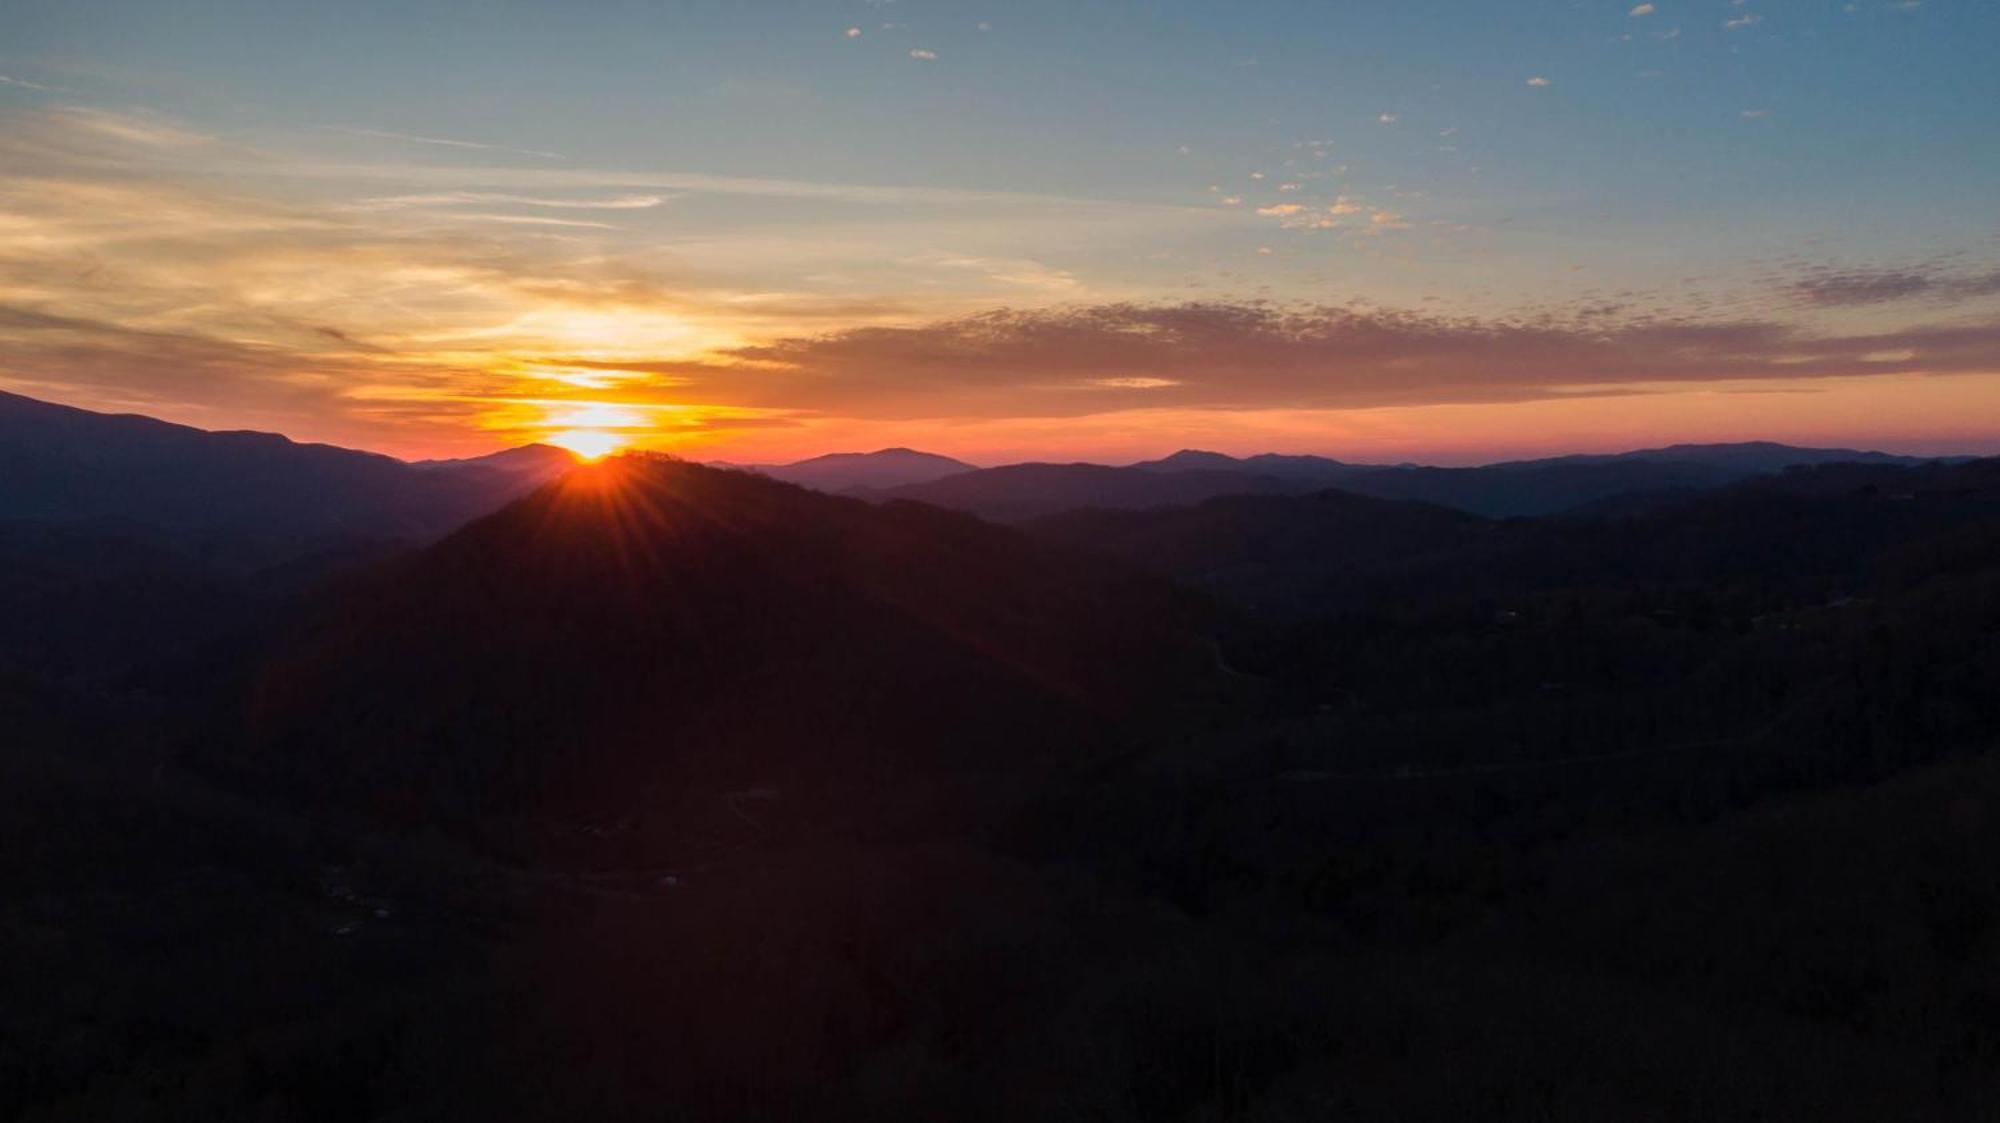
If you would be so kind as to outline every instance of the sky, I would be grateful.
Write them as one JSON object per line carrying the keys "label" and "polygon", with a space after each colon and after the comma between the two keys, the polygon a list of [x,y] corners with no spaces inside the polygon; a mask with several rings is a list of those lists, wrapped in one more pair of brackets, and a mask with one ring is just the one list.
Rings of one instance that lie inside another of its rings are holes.
{"label": "sky", "polygon": [[1021,459],[1139,459],[1187,447],[1452,463],[1696,441],[1767,439],[1920,452],[2000,452],[2000,5],[1986,0],[1373,0],[1102,3],[1089,0],[676,0],[575,2],[0,0],[0,390],[213,428],[254,428],[411,457],[472,455],[533,440],[642,446],[741,462],[906,444],[990,464]]}

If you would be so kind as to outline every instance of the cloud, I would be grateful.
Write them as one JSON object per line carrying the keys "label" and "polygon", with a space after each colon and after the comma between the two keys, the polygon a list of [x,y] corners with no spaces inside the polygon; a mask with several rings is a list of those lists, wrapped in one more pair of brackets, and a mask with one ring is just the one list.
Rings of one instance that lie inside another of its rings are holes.
{"label": "cloud", "polygon": [[1787,285],[1787,292],[1798,302],[1815,307],[1851,307],[1892,303],[1920,298],[1940,300],[1970,300],[2000,295],[2000,269],[1955,273],[1937,262],[1901,268],[1839,269],[1825,266],[1813,268]]}
{"label": "cloud", "polygon": [[1753,26],[1761,22],[1761,16],[1755,13],[1746,13],[1741,16],[1726,20],[1722,25],[1725,29],[1732,30]]}
{"label": "cloud", "polygon": [[[628,367],[804,331],[945,316],[1000,303],[1078,299],[1087,282],[1060,266],[1094,239],[1154,238],[1198,223],[1237,227],[1256,220],[1224,210],[975,191],[734,180],[534,167],[461,169],[420,164],[335,171],[294,165],[152,120],[0,109],[0,306],[0,385],[39,396],[229,427],[248,425],[359,446],[411,450],[490,447],[496,423],[532,435],[532,419],[506,402],[599,392],[614,382],[620,398],[677,405],[678,381],[668,372],[619,373]],[[666,178],[685,189],[816,200],[855,208],[780,231],[711,229],[659,212]],[[646,237],[606,238],[607,220],[630,214],[658,224]],[[546,367],[549,355],[602,361],[608,369]]]}
{"label": "cloud", "polygon": [[[1108,304],[1062,267],[1085,238],[1151,247],[1193,223],[1267,239],[1272,218],[1360,239],[1406,225],[1396,213],[1347,195],[1261,218],[1236,210],[972,191],[531,166],[455,168],[421,164],[298,167],[140,115],[106,120],[14,110],[0,121],[0,384],[43,396],[395,449],[490,446],[496,424],[531,429],[538,402],[606,396],[704,417],[981,418],[1073,417],[1114,408],[1286,409],[1516,400],[1627,393],[1638,384],[1688,382],[1995,370],[1995,330],[1979,324],[1834,337],[1767,322],[1651,321],[1621,311],[1553,317],[1448,318],[1353,307],[1242,303]],[[653,201],[684,190],[852,205],[809,230],[787,225],[746,255],[742,231],[716,231]],[[2000,282],[1948,262],[1923,268],[1917,294],[1931,300]],[[629,217],[659,224],[658,237],[602,237],[564,224]],[[1799,274],[1772,283],[1822,282],[1799,306],[1867,303],[1822,274]]]}
{"label": "cloud", "polygon": [[1657,10],[1654,4],[1650,3],[1641,3],[1631,8],[1628,13],[1628,16],[1636,18],[1654,14]]}
{"label": "cloud", "polygon": [[844,31],[844,36],[849,39],[857,39],[863,35],[862,28],[856,27],[849,27]]}
{"label": "cloud", "polygon": [[214,138],[164,122],[150,115],[124,114],[99,109],[69,106],[50,111],[43,118],[59,127],[80,131],[141,147],[157,149],[181,149],[211,144]]}
{"label": "cloud", "polygon": [[1176,380],[1156,377],[1123,376],[1088,380],[1087,384],[1107,388],[1152,390],[1169,388],[1180,384]]}
{"label": "cloud", "polygon": [[994,258],[965,255],[931,255],[906,259],[905,265],[971,271],[1000,284],[1054,292],[1073,293],[1082,287],[1076,276],[1065,270],[1053,268],[1041,262],[1024,258]]}
{"label": "cloud", "polygon": [[669,200],[671,196],[655,194],[625,195],[591,199],[562,199],[489,192],[458,191],[369,198],[352,205],[356,210],[391,210],[422,207],[505,204],[543,208],[605,210],[645,209],[659,206]]}
{"label": "cloud", "polygon": [[1369,207],[1347,196],[1338,196],[1334,202],[1323,207],[1293,202],[1272,204],[1258,208],[1256,212],[1260,217],[1279,219],[1279,225],[1287,229],[1328,230],[1343,228],[1342,218],[1353,215],[1371,214],[1367,232],[1407,228],[1407,224],[1401,217],[1387,210],[1378,209],[1371,212]]}
{"label": "cloud", "polygon": [[816,200],[868,205],[1039,207],[1087,208],[1126,214],[1192,215],[1203,208],[994,190],[798,180],[718,175],[667,170],[623,171],[600,169],[497,166],[454,167],[412,163],[284,164],[264,160],[236,163],[208,160],[200,169],[209,175],[236,174],[343,182],[385,181],[404,186],[437,185],[455,190],[469,185],[518,191],[603,190],[671,191],[749,197]]}
{"label": "cloud", "polygon": [[1552,84],[1550,79],[1542,76],[1536,76],[1527,79],[1526,84],[1531,87],[1547,87]]}
{"label": "cloud", "polygon": [[1747,109],[1740,111],[1739,117],[1746,120],[1753,120],[1765,118],[1768,114],[1768,110],[1759,108],[1760,109]]}
{"label": "cloud", "polygon": [[528,226],[600,229],[615,229],[611,224],[592,221],[565,219],[542,216],[531,216],[484,213],[450,212],[437,216],[448,220],[482,222]]}
{"label": "cloud", "polygon": [[[131,410],[187,413],[191,402],[200,402],[200,387],[227,387],[229,407],[237,418],[304,416],[316,411],[337,409],[346,385],[381,375],[380,365],[347,340],[318,330],[320,356],[307,362],[286,348],[216,338],[196,332],[140,329],[90,317],[70,316],[0,302],[0,381],[25,392],[105,403],[120,403]],[[442,372],[430,372],[419,377],[436,378]]]}
{"label": "cloud", "polygon": [[390,140],[409,143],[474,150],[495,151],[546,159],[565,159],[560,153],[453,139],[422,136],[374,129],[342,126],[320,126],[323,131],[358,137]]}
{"label": "cloud", "polygon": [[873,327],[727,349],[702,360],[667,364],[688,399],[886,419],[965,416],[1077,416],[1102,408],[1074,391],[1116,379],[1149,379],[1148,400],[1163,407],[1216,409],[1336,409],[1397,405],[1504,402],[1616,393],[1657,385],[1874,376],[1919,371],[1937,375],[2000,372],[2000,322],[1827,336],[1772,322],[1532,317],[1481,319],[1353,307],[1211,302],[1174,304],[1105,304],[1030,311],[1004,310],[912,327]]}
{"label": "cloud", "polygon": [[44,92],[53,92],[51,87],[30,81],[16,78],[5,75],[0,75],[0,84],[9,85]]}
{"label": "cloud", "polygon": [[913,59],[923,61],[936,61],[939,57],[937,52],[928,49],[914,48],[908,52],[908,56]]}

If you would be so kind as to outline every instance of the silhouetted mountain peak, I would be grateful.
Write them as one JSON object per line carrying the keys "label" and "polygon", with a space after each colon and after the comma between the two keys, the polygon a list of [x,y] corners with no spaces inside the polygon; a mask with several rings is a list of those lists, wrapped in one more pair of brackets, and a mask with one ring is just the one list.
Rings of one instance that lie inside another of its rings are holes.
{"label": "silhouetted mountain peak", "polygon": [[835,493],[884,489],[923,483],[955,474],[976,470],[974,466],[952,458],[903,447],[894,447],[868,452],[835,452],[787,464],[741,465],[718,463],[713,466],[736,468],[822,491]]}
{"label": "silhouetted mountain peak", "polygon": [[552,477],[580,463],[580,458],[569,450],[543,443],[531,443],[476,457],[412,461],[412,466],[425,469],[454,470],[468,468],[489,468],[514,473],[537,474]]}
{"label": "silhouetted mountain peak", "polygon": [[1253,473],[1293,480],[1331,483],[1366,467],[1353,465],[1329,458],[1313,455],[1262,453],[1242,458],[1207,450],[1185,449],[1160,459],[1133,464],[1133,468],[1152,472],[1173,473],[1192,471],[1229,471]]}
{"label": "silhouetted mountain peak", "polygon": [[762,780],[778,775],[856,776],[879,769],[1021,766],[1074,746],[1107,714],[1168,684],[1194,682],[1213,667],[1197,601],[1166,585],[950,512],[913,504],[869,505],[764,478],[655,456],[624,456],[581,467],[337,598],[265,672],[252,741],[298,754],[297,773],[328,784],[358,774],[374,785],[409,783],[428,803],[537,800],[558,789],[593,806],[636,799],[647,785]]}
{"label": "silhouetted mountain peak", "polygon": [[1238,470],[1245,466],[1243,460],[1218,452],[1195,449],[1183,449],[1157,460],[1135,463],[1131,467],[1159,471],[1208,470]]}

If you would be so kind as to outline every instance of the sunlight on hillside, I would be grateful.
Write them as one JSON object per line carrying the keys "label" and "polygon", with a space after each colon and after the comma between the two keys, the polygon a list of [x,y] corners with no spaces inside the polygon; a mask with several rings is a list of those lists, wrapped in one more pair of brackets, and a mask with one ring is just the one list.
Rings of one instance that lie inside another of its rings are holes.
{"label": "sunlight on hillside", "polygon": [[578,429],[557,433],[546,438],[546,443],[569,450],[588,462],[598,460],[626,446],[628,439],[621,434],[603,430]]}

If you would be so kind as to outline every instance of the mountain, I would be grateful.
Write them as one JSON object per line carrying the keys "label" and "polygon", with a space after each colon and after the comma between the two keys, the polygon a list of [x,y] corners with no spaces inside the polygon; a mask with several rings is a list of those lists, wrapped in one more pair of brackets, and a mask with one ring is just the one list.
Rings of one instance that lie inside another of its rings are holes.
{"label": "mountain", "polygon": [[1329,490],[1303,495],[1226,495],[1188,506],[1133,510],[1080,509],[1028,521],[1023,528],[1036,537],[1074,549],[1100,553],[1219,593],[1248,608],[1283,609],[1362,599],[1349,592],[1374,588],[1390,575],[1433,568],[1442,556],[1461,562],[1486,551],[1494,525],[1471,514],[1426,504],[1398,502]]}
{"label": "mountain", "polygon": [[1560,460],[1634,461],[1696,463],[1738,471],[1746,475],[1777,473],[1795,467],[1840,463],[1909,466],[1925,463],[1932,458],[1917,457],[1854,449],[1800,447],[1771,442],[1742,442],[1721,444],[1682,444],[1597,457],[1567,457]]}
{"label": "mountain", "polygon": [[106,415],[0,392],[0,520],[117,521],[152,528],[220,556],[278,562],[311,550],[361,540],[432,538],[490,510],[575,463],[562,451],[534,445],[478,459],[409,464],[394,458],[255,432],[211,432],[134,415]]}
{"label": "mountain", "polygon": [[[1966,550],[1983,524],[2000,521],[2000,458],[1956,463],[1832,463],[1748,479],[1656,503],[1613,503],[1562,518],[1491,520],[1429,504],[1388,501],[1334,490],[1304,495],[1230,495],[1189,506],[1136,510],[1082,509],[1029,521],[1023,529],[1051,543],[1111,557],[1212,591],[1248,608],[1305,611],[1408,604],[1449,605],[1516,598],[1542,590],[1626,581],[1672,584],[1767,582],[1766,573],[1833,590],[1858,588],[1896,565],[1933,564],[1937,551]],[[1913,557],[1894,553],[1900,545],[1935,543]]]}
{"label": "mountain", "polygon": [[1743,474],[1724,467],[1694,462],[1627,460],[1600,461],[1527,461],[1468,468],[1412,466],[1379,469],[1340,478],[1329,485],[1375,497],[1433,503],[1494,518],[1539,516],[1559,513],[1612,496],[1707,489],[1724,486],[1743,478]]}
{"label": "mountain", "polygon": [[[0,670],[0,994],[0,1118],[338,1118],[1004,1120],[1058,1113],[1124,1120],[1462,1119],[1678,1119],[1724,1119],[1983,1119],[2000,1094],[1993,1016],[2000,782],[2000,460],[1907,467],[1846,463],[1769,474],[1617,516],[1503,520],[1332,491],[1225,496],[1174,509],[1069,511],[1013,531],[922,504],[845,500],[746,474],[639,457],[580,468],[425,548],[370,560],[210,673],[109,682]],[[200,583],[124,584],[173,565],[118,544],[119,528],[66,524],[27,559],[79,586],[38,609],[95,628],[102,586],[155,608],[169,633],[211,610]],[[1260,611],[1236,612],[1134,571],[1143,564]]]}
{"label": "mountain", "polygon": [[1371,465],[1353,465],[1320,456],[1266,453],[1240,458],[1210,451],[1185,449],[1160,459],[1135,463],[1129,467],[1156,472],[1214,471],[1236,471],[1292,479],[1331,480],[1372,469]]}
{"label": "mountain", "polygon": [[833,453],[783,465],[736,465],[717,463],[716,467],[734,467],[825,492],[839,493],[862,489],[885,489],[924,483],[948,476],[975,470],[975,466],[951,458],[904,448],[891,448],[868,453]]}
{"label": "mountain", "polygon": [[913,500],[971,512],[995,521],[1016,522],[1074,509],[1089,507],[1138,509],[1195,503],[1218,495],[1299,490],[1299,482],[1235,471],[1198,470],[1159,472],[1133,467],[1114,467],[1084,463],[1058,464],[1030,463],[967,472],[920,484],[867,493],[868,498]]}
{"label": "mountain", "polygon": [[1926,462],[1923,458],[1849,449],[1801,448],[1767,441],[1730,444],[1685,444],[1613,454],[1567,456],[1458,468],[1358,465],[1320,457],[1264,454],[1241,459],[1192,449],[1132,467],[1154,472],[1232,471],[1338,488],[1376,497],[1434,503],[1492,517],[1536,516],[1561,512],[1617,496],[1699,491],[1793,468],[1838,463],[1908,466]]}
{"label": "mountain", "polygon": [[1200,682],[1213,664],[1200,601],[1134,571],[1070,554],[964,516],[914,504],[870,505],[743,473],[636,455],[578,471],[329,598],[257,672],[246,756],[317,791],[347,791],[361,801],[408,800],[432,810],[482,808],[482,818],[659,809],[715,786],[799,788],[868,782],[914,783],[966,768],[1024,775],[1082,749],[1106,720]]}
{"label": "mountain", "polygon": [[1223,495],[1307,493],[1332,488],[1376,498],[1430,503],[1492,518],[1551,514],[1612,495],[1722,486],[1741,477],[1725,469],[1673,462],[1527,463],[1475,468],[1388,467],[1349,466],[1331,460],[1307,465],[1285,457],[1273,473],[1250,470],[1259,457],[1237,462],[1240,468],[1163,468],[1159,465],[1188,462],[1171,459],[1148,466],[1112,467],[1086,464],[1009,466],[965,473],[920,485],[891,489],[869,497],[912,499],[967,511],[998,521],[1018,522],[1078,508],[1141,509],[1184,505]]}
{"label": "mountain", "polygon": [[496,472],[539,484],[568,470],[578,463],[578,456],[568,450],[550,445],[536,443],[507,449],[473,458],[437,459],[410,462],[411,466],[422,470],[458,473],[467,472]]}

